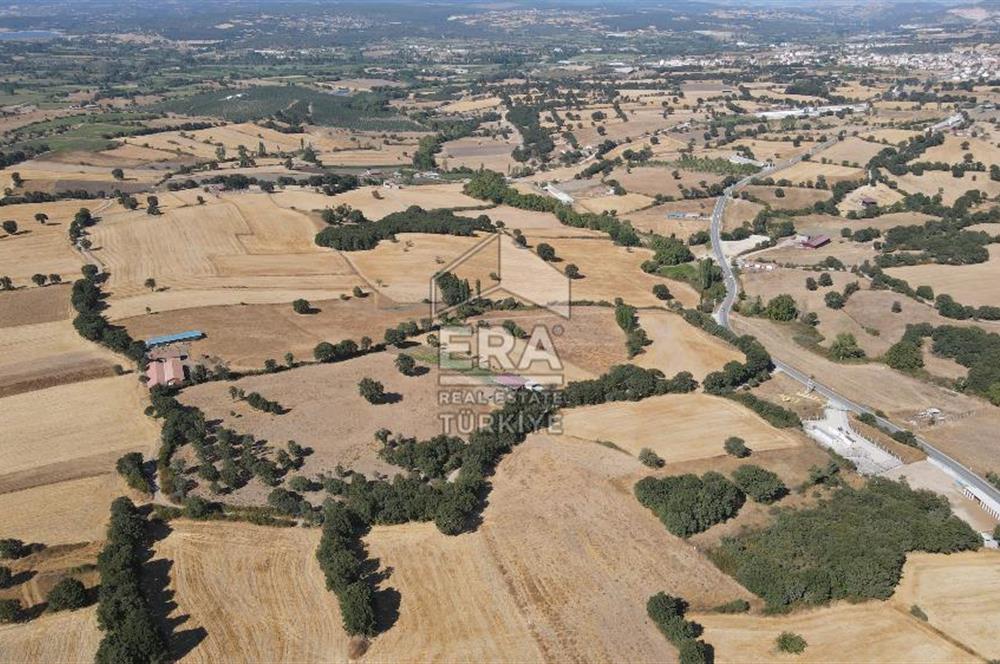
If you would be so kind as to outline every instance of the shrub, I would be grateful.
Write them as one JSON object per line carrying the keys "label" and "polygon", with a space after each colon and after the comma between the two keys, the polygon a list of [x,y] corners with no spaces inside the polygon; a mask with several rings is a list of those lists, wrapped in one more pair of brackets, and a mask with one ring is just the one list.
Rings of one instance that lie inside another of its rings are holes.
{"label": "shrub", "polygon": [[845,300],[841,293],[834,291],[830,291],[825,294],[824,301],[827,307],[835,310],[843,308]]}
{"label": "shrub", "polygon": [[313,313],[313,309],[309,301],[305,299],[300,299],[293,300],[292,304],[294,312],[298,314],[308,314]]}
{"label": "shrub", "polygon": [[840,333],[836,337],[830,349],[830,353],[833,358],[839,360],[859,359],[865,357],[865,352],[862,348],[858,346],[857,341],[853,334],[849,333]]}
{"label": "shrub", "polygon": [[555,261],[556,255],[554,248],[550,245],[546,243],[541,243],[537,246],[536,251],[537,255],[545,261]]}
{"label": "shrub", "polygon": [[660,468],[665,465],[665,461],[649,448],[642,448],[639,453],[638,458],[641,463],[651,468]]}
{"label": "shrub", "polygon": [[22,611],[20,601],[16,599],[0,599],[0,624],[4,624],[16,622],[21,619]]}
{"label": "shrub", "polygon": [[395,366],[400,373],[406,376],[413,376],[415,373],[417,365],[413,357],[404,353],[400,353],[395,360]]}
{"label": "shrub", "polygon": [[10,585],[13,578],[12,572],[9,567],[4,566],[0,566],[0,589],[6,588]]}
{"label": "shrub", "polygon": [[116,464],[116,470],[126,481],[131,488],[144,493],[151,494],[153,490],[148,479],[143,471],[143,458],[141,453],[136,452],[126,454],[119,458]]}
{"label": "shrub", "polygon": [[768,504],[778,500],[788,493],[787,488],[776,474],[757,465],[742,465],[734,472],[732,478],[736,485],[756,502]]}
{"label": "shrub", "polygon": [[666,301],[672,299],[672,295],[669,289],[666,285],[662,284],[655,284],[652,288],[652,292],[657,299]]}
{"label": "shrub", "polygon": [[25,546],[24,542],[18,539],[10,538],[0,539],[0,559],[15,559],[20,558],[26,555],[30,552],[29,548]]}
{"label": "shrub", "polygon": [[49,593],[47,597],[47,609],[51,611],[72,610],[85,606],[88,601],[87,592],[83,583],[73,577],[66,577],[56,584]]}
{"label": "shrub", "polygon": [[367,377],[361,380],[358,384],[359,394],[370,403],[374,404],[378,404],[383,402],[385,398],[384,385],[380,382]]}
{"label": "shrub", "polygon": [[779,651],[788,653],[797,654],[801,653],[806,649],[807,644],[803,637],[797,634],[790,632],[783,632],[776,638],[776,645]]}
{"label": "shrub", "polygon": [[833,285],[832,276],[827,272],[823,272],[819,277],[818,282],[819,286],[828,287]]}
{"label": "shrub", "polygon": [[729,614],[744,613],[750,610],[750,603],[743,599],[737,599],[715,607],[711,611],[718,613]]}
{"label": "shrub", "polygon": [[911,615],[923,621],[928,621],[928,616],[917,604],[912,604],[909,611]]}
{"label": "shrub", "polygon": [[796,318],[798,313],[795,301],[790,294],[781,294],[769,300],[765,310],[765,315],[772,320],[779,321],[790,321]]}
{"label": "shrub", "polygon": [[886,352],[883,358],[886,364],[892,368],[902,371],[911,371],[924,367],[924,362],[921,347],[918,343],[908,340],[904,338],[889,348]]}
{"label": "shrub", "polygon": [[745,441],[739,437],[732,436],[726,439],[724,443],[724,449],[727,454],[739,458],[744,458],[750,456],[751,450],[745,445]]}

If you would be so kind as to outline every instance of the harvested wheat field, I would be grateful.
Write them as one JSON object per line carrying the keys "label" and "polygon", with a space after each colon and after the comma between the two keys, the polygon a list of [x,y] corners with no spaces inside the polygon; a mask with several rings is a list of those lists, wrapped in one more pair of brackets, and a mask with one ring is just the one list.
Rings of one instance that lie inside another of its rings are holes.
{"label": "harvested wheat field", "polygon": [[861,168],[848,167],[831,164],[824,164],[813,161],[801,161],[779,172],[779,179],[787,179],[797,186],[809,182],[816,182],[817,178],[822,175],[831,184],[841,181],[862,179],[864,172]]}
{"label": "harvested wheat field", "polygon": [[967,172],[962,178],[955,178],[950,171],[925,171],[922,175],[918,176],[911,173],[894,177],[900,191],[911,194],[920,193],[930,196],[940,194],[944,205],[952,205],[958,197],[973,189],[982,191],[989,197],[994,197],[1000,194],[1000,183],[989,178],[988,173]]}
{"label": "harvested wheat field", "polygon": [[349,639],[342,629],[337,598],[325,588],[325,580],[314,555],[320,536],[319,529],[261,527],[244,523],[174,521],[170,522],[170,534],[154,545],[154,556],[148,565],[170,579],[167,588],[176,606],[169,619],[187,618],[175,627],[171,640],[173,653],[185,662],[213,662],[228,661],[267,662],[289,661],[304,662],[345,661]]}
{"label": "harvested wheat field", "polygon": [[527,210],[501,205],[481,211],[495,222],[503,222],[508,230],[518,229],[525,231],[530,230],[532,234],[541,237],[607,237],[600,231],[563,225],[552,213]]}
{"label": "harvested wheat field", "polygon": [[763,205],[752,201],[737,198],[730,201],[726,206],[723,216],[723,231],[730,231],[746,224],[750,224],[755,219],[759,212],[765,209]]}
{"label": "harvested wheat field", "polygon": [[1000,282],[1000,249],[995,245],[989,245],[990,260],[983,263],[953,266],[949,265],[929,264],[891,268],[885,271],[893,277],[906,280],[913,286],[930,285],[936,294],[948,294],[961,304],[974,306],[995,305],[1000,301],[1000,293],[997,289]]}
{"label": "harvested wheat field", "polygon": [[828,148],[814,155],[814,160],[819,161],[825,159],[834,164],[849,166],[862,167],[887,146],[863,140],[853,136],[837,142]]}
{"label": "harvested wheat field", "polygon": [[[115,319],[141,314],[147,306],[155,311],[241,302],[289,302],[299,297],[331,299],[361,283],[348,264],[336,253],[315,245],[316,224],[306,215],[278,207],[265,194],[236,194],[198,206],[168,208],[161,217],[152,218],[141,211],[110,214],[92,229],[96,255],[111,273],[107,288],[111,292],[109,317]],[[151,292],[144,284],[147,278],[156,279],[156,289]]]}
{"label": "harvested wheat field", "polygon": [[[782,187],[758,185],[748,185],[743,190],[775,209],[790,209],[795,210],[812,207],[816,202],[830,200],[831,194],[828,190],[812,189],[801,187]],[[784,194],[780,197],[776,194],[779,190]]]}
{"label": "harvested wheat field", "polygon": [[564,431],[570,436],[593,441],[608,441],[636,456],[643,447],[649,447],[669,463],[720,456],[724,455],[723,442],[730,436],[742,437],[751,449],[762,451],[797,447],[804,441],[789,431],[774,428],[750,410],[730,400],[701,393],[654,396],[639,402],[619,402],[568,409],[563,414]]}
{"label": "harvested wheat field", "polygon": [[[715,203],[715,198],[668,202],[639,211],[629,213],[626,218],[638,231],[651,232],[666,236],[674,235],[684,240],[697,231],[708,231],[710,219]],[[670,214],[679,215],[684,215],[684,218],[673,218]]]}
{"label": "harvested wheat field", "polygon": [[908,553],[902,578],[890,602],[907,611],[916,603],[927,615],[929,624],[978,654],[984,659],[993,660],[1000,656],[1000,641],[995,630],[1000,622],[1000,552],[989,550],[965,552],[948,555],[923,553]]}
{"label": "harvested wheat field", "polygon": [[542,661],[543,653],[533,636],[532,627],[511,591],[506,573],[490,555],[489,542],[481,531],[454,537],[443,536],[433,524],[413,524],[394,526],[375,526],[365,539],[371,557],[379,560],[380,568],[393,570],[381,587],[400,592],[399,618],[391,628],[374,640],[364,661]]}
{"label": "harvested wheat field", "polygon": [[42,662],[53,662],[79,664],[93,662],[102,636],[98,628],[96,616],[96,607],[92,606],[76,610],[43,615],[26,623],[0,625],[0,654],[5,662],[31,664]]}
{"label": "harvested wheat field", "polygon": [[[372,554],[393,571],[381,587],[400,590],[399,622],[374,642],[367,656],[374,660],[485,659],[489,661],[609,661],[659,662],[670,656],[672,648],[645,616],[645,602],[655,588],[686,597],[695,607],[706,607],[737,597],[751,597],[737,582],[719,572],[701,553],[669,534],[659,521],[633,498],[630,485],[642,467],[633,458],[599,446],[586,446],[554,436],[535,433],[506,457],[496,471],[481,525],[475,532],[448,539],[429,526],[412,525],[374,529],[365,539]],[[443,569],[462,570],[444,575]]]}
{"label": "harvested wheat field", "polygon": [[442,113],[468,113],[495,109],[502,103],[498,97],[492,96],[487,97],[477,98],[469,97],[457,100],[440,107],[438,110]]}
{"label": "harvested wheat field", "polygon": [[[144,390],[133,374],[62,385],[0,399],[0,428],[5,434],[0,443],[0,455],[4,460],[3,472],[0,476],[0,492],[6,491],[8,486],[19,485],[27,477],[33,477],[33,486],[105,472],[122,453],[138,450],[145,452],[153,450],[159,438],[159,427],[142,413],[146,406]],[[60,417],[51,417],[51,413],[60,413]],[[45,453],[39,454],[43,442]]]}
{"label": "harvested wheat field", "polygon": [[620,196],[614,194],[576,200],[576,206],[585,212],[600,213],[615,211],[621,215],[626,215],[634,211],[649,207],[654,202],[652,198],[638,193],[627,193]]}
{"label": "harvested wheat field", "polygon": [[[615,245],[608,239],[546,238],[540,240],[553,245],[557,257],[562,260],[556,265],[576,264],[582,277],[571,282],[573,301],[602,301],[613,302],[618,296],[634,306],[658,306],[662,304],[652,293],[652,287],[658,283],[666,284],[675,298],[686,306],[695,306],[699,298],[694,289],[685,283],[666,279],[645,273],[640,267],[643,262],[652,258],[652,252],[644,248],[628,248]],[[534,247],[539,243],[530,231],[524,234],[529,237],[529,246]]]}
{"label": "harvested wheat field", "polygon": [[[798,662],[912,662],[933,663],[976,662],[981,660],[939,634],[929,626],[888,603],[869,602],[856,605],[842,603],[826,608],[806,610],[780,617],[765,617],[753,615],[693,614],[689,618],[705,626],[703,639],[714,647],[716,662]],[[801,635],[808,644],[804,652],[796,656],[779,653],[774,640],[785,630]]]}
{"label": "harvested wheat field", "polygon": [[544,326],[550,334],[559,360],[588,374],[585,378],[592,378],[604,374],[611,366],[628,362],[624,334],[614,319],[614,310],[608,307],[594,307],[572,306],[569,320],[557,314],[542,310],[490,312],[482,317],[495,325],[505,320],[512,320],[529,333],[536,326]]}
{"label": "harvested wheat field", "polygon": [[[17,287],[34,287],[29,278],[36,273],[58,274],[66,281],[77,277],[84,260],[73,248],[68,238],[68,226],[74,215],[81,207],[89,207],[97,214],[99,202],[91,201],[61,201],[52,203],[15,205],[5,206],[0,214],[4,220],[15,220],[18,225],[18,233],[12,236],[4,232],[0,236],[0,263],[3,275],[9,276]],[[43,225],[34,220],[34,216],[37,212],[49,215],[49,221]]]}
{"label": "harvested wheat field", "polygon": [[729,361],[743,361],[742,353],[721,340],[686,322],[681,316],[669,311],[644,309],[639,311],[639,323],[653,343],[645,347],[643,352],[633,359],[633,363],[643,367],[658,369],[669,377],[680,371],[690,371],[698,381],[712,371],[720,369]]}
{"label": "harvested wheat field", "polygon": [[[376,431],[383,427],[400,434],[425,439],[444,432],[445,422],[440,416],[455,414],[465,407],[439,403],[439,372],[430,362],[438,357],[436,349],[420,347],[406,350],[429,370],[419,376],[404,376],[393,365],[395,355],[390,352],[373,353],[346,361],[298,368],[294,371],[248,377],[232,383],[248,393],[254,391],[281,404],[288,412],[281,415],[268,414],[232,400],[224,383],[206,383],[186,389],[180,398],[183,402],[200,407],[209,419],[220,419],[223,425],[239,431],[247,431],[275,446],[283,447],[289,439],[313,448],[315,453],[307,457],[301,473],[310,476],[323,472],[332,472],[338,464],[369,474],[376,472],[394,475],[401,470],[381,460],[377,453],[381,446],[374,437]],[[369,403],[359,395],[358,382],[366,376],[382,382],[388,395],[399,395],[396,401],[375,405]],[[270,489],[254,480],[240,495],[263,501]],[[488,410],[487,406],[471,408],[477,412]]]}
{"label": "harvested wheat field", "polygon": [[0,338],[0,397],[62,384],[111,375],[114,365],[122,363],[122,358],[107,350],[80,337],[69,320],[63,320],[5,328]]}
{"label": "harvested wheat field", "polygon": [[[362,211],[369,220],[377,220],[391,213],[405,210],[409,207],[416,205],[427,210],[445,208],[474,208],[488,206],[486,202],[462,194],[462,184],[436,184],[394,188],[390,187],[363,187],[330,197],[302,190],[287,190],[276,194],[272,197],[278,206],[306,210],[319,210],[325,207],[333,208],[345,204]],[[478,216],[479,211],[471,211],[470,216]]]}
{"label": "harvested wheat field", "polygon": [[426,304],[400,305],[375,293],[362,298],[350,297],[346,300],[309,300],[314,312],[304,315],[295,313],[291,305],[286,303],[212,306],[176,310],[127,318],[117,322],[125,327],[134,338],[148,338],[167,330],[197,329],[205,333],[205,337],[192,344],[192,357],[209,362],[216,358],[223,360],[233,369],[259,369],[268,358],[282,362],[285,354],[291,352],[297,359],[311,359],[314,347],[321,341],[358,340],[365,336],[381,341],[386,328],[394,327],[402,321],[417,320],[428,315],[428,308]]}
{"label": "harvested wheat field", "polygon": [[367,284],[383,295],[399,303],[420,303],[429,297],[432,277],[477,244],[482,238],[416,233],[399,233],[395,242],[387,240],[380,242],[376,248],[370,250],[346,252],[341,254]]}
{"label": "harvested wheat field", "polygon": [[[723,180],[722,176],[713,173],[684,170],[677,170],[664,166],[652,166],[648,167],[619,167],[612,171],[610,178],[617,180],[627,191],[654,197],[659,194],[676,198],[683,198],[682,189],[704,189]],[[680,177],[675,179],[672,175],[676,171]]]}
{"label": "harvested wheat field", "polygon": [[[114,499],[127,493],[124,483],[116,473],[107,473],[4,493],[0,493],[0,509],[4,514],[3,532],[5,537],[15,537],[27,542],[41,542],[47,546],[101,540],[104,536],[108,518],[108,507]],[[110,460],[105,469],[113,470],[114,461]]]}
{"label": "harvested wheat field", "polygon": [[0,329],[64,320],[70,317],[72,313],[70,285],[67,283],[42,287],[27,287],[9,291],[0,291]]}
{"label": "harvested wheat field", "polygon": [[962,163],[965,154],[971,153],[974,161],[982,161],[987,169],[993,164],[1000,164],[1000,147],[988,141],[978,138],[967,136],[958,136],[945,134],[943,144],[928,148],[921,159],[932,162],[941,161],[949,164]]}
{"label": "harvested wheat field", "polygon": [[502,173],[508,173],[520,164],[512,157],[512,152],[520,143],[520,135],[515,130],[506,139],[501,136],[494,137],[482,136],[469,136],[444,143],[441,152],[436,159],[442,168],[453,168],[466,167],[472,169],[484,168]]}

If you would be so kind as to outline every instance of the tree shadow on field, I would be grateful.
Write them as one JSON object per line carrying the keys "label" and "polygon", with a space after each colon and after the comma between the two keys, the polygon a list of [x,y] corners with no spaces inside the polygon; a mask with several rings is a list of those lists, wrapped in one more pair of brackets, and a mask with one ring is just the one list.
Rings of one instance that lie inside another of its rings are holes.
{"label": "tree shadow on field", "polygon": [[[153,549],[148,549],[142,571],[143,590],[153,618],[166,642],[172,659],[179,660],[193,650],[209,634],[205,628],[177,629],[191,617],[187,614],[170,615],[179,607],[174,600],[174,591],[169,588],[171,570],[174,562],[166,558],[153,558]],[[172,530],[167,523],[152,519],[149,524],[149,532],[152,542],[160,541],[168,536]]]}
{"label": "tree shadow on field", "polygon": [[395,569],[391,567],[380,568],[380,560],[367,557],[367,550],[362,569],[366,583],[372,587],[377,634],[384,633],[393,627],[399,617],[399,609],[401,601],[401,593],[387,583]]}

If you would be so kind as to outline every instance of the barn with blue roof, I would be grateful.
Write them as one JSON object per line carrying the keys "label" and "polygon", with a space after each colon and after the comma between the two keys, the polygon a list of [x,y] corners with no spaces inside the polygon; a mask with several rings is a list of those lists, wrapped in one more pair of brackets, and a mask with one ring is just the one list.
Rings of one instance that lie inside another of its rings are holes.
{"label": "barn with blue roof", "polygon": [[191,341],[199,339],[205,336],[203,332],[196,330],[192,330],[174,334],[152,337],[144,341],[146,348],[152,348],[178,342],[187,341]]}

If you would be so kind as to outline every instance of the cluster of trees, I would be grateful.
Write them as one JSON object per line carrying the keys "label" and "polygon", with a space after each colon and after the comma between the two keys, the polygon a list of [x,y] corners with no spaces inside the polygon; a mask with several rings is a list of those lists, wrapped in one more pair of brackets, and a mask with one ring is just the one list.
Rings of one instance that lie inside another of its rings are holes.
{"label": "cluster of trees", "polygon": [[562,224],[577,228],[586,228],[607,233],[615,244],[623,246],[638,246],[642,243],[639,235],[630,224],[610,214],[579,213],[570,206],[555,199],[540,195],[520,192],[508,185],[505,176],[494,171],[480,170],[475,173],[463,189],[466,194],[476,198],[523,209],[553,213]]}
{"label": "cluster of trees", "polygon": [[416,233],[447,234],[461,236],[472,236],[476,231],[491,232],[496,229],[488,216],[482,215],[474,219],[455,215],[451,210],[436,210],[426,211],[418,206],[412,206],[404,211],[390,214],[378,221],[372,222],[328,227],[318,233],[315,240],[318,245],[345,251],[355,251],[373,249],[381,240],[393,238],[396,234],[405,232]]}
{"label": "cluster of trees", "polygon": [[643,351],[644,347],[652,343],[645,331],[638,323],[637,310],[634,306],[626,304],[620,297],[615,300],[615,319],[618,325],[626,333],[626,345],[629,357],[631,358]]}
{"label": "cluster of trees", "polygon": [[315,555],[326,579],[327,588],[337,596],[345,632],[352,636],[371,636],[375,634],[377,626],[373,591],[366,579],[365,567],[366,559],[359,539],[366,527],[350,509],[341,503],[329,500],[324,504],[322,535]]}
{"label": "cluster of trees", "polygon": [[378,456],[392,464],[420,474],[425,479],[442,479],[461,466],[466,444],[461,438],[442,434],[425,441],[419,441],[415,438],[389,437],[389,431],[381,430],[376,436],[383,443]]}
{"label": "cluster of trees", "polygon": [[74,282],[71,294],[71,301],[74,308],[78,313],[73,322],[74,327],[81,336],[125,355],[138,363],[144,362],[145,345],[142,341],[133,340],[124,327],[110,324],[101,312],[105,307],[103,294],[99,285],[106,279],[106,274],[98,274],[96,266],[87,264],[82,268],[83,278]]}
{"label": "cluster of trees", "polygon": [[978,549],[982,540],[968,525],[953,515],[946,499],[926,491],[914,491],[905,484],[874,477],[862,489],[840,488],[828,499],[813,507],[797,510],[781,510],[770,525],[726,540],[710,554],[714,562],[750,590],[763,598],[771,609],[782,609],[799,603],[818,604],[838,599],[857,601],[891,596],[899,579],[906,552],[910,551],[949,552]]}
{"label": "cluster of trees", "polygon": [[704,391],[714,394],[726,394],[747,383],[752,384],[766,379],[773,365],[771,357],[764,346],[752,336],[748,335],[739,336],[718,323],[709,315],[696,310],[686,309],[681,312],[685,321],[731,344],[744,353],[745,359],[744,363],[733,361],[726,364],[721,371],[712,372],[704,378]]}
{"label": "cluster of trees", "polygon": [[248,405],[257,410],[273,414],[282,414],[287,411],[277,402],[267,399],[257,392],[251,392],[242,397]]}
{"label": "cluster of trees", "polygon": [[936,355],[951,358],[969,370],[961,386],[967,390],[981,395],[1000,407],[1000,334],[989,332],[977,327],[961,327],[948,325],[938,327],[929,333],[928,326],[911,326],[907,331],[931,337],[933,341],[932,350]]}
{"label": "cluster of trees", "polygon": [[[728,392],[725,396],[738,402],[756,413],[777,428],[797,428],[801,426],[801,420],[796,413],[770,401],[762,399],[747,391]],[[708,380],[706,376],[706,385]]]}
{"label": "cluster of trees", "polygon": [[660,478],[646,477],[635,484],[634,493],[641,504],[654,512],[671,533],[680,537],[686,537],[703,531],[736,515],[745,500],[745,496],[738,486],[719,473],[710,471],[699,477],[693,474],[687,474]]}
{"label": "cluster of trees", "polygon": [[155,417],[162,420],[160,445],[157,460],[157,469],[160,490],[170,497],[178,493],[177,474],[171,464],[172,457],[179,446],[189,443],[193,445],[198,455],[204,455],[207,450],[208,426],[203,412],[196,407],[184,405],[174,397],[175,389],[164,386],[155,386],[150,392],[151,405],[147,411]]}
{"label": "cluster of trees", "polygon": [[100,575],[99,602],[97,613],[98,625],[104,634],[95,658],[97,664],[117,664],[121,662],[166,662],[169,656],[164,640],[158,631],[147,602],[141,591],[141,567],[145,556],[146,520],[128,498],[120,497],[112,503],[106,543],[98,558],[98,567]]}
{"label": "cluster of trees", "polygon": [[660,592],[647,599],[647,614],[660,631],[678,650],[680,664],[705,664],[713,660],[712,647],[697,638],[704,632],[702,626],[684,618],[688,605],[683,599]]}
{"label": "cluster of trees", "polygon": [[697,389],[697,382],[689,372],[683,371],[668,380],[659,369],[648,369],[629,364],[611,366],[608,372],[595,379],[570,382],[562,392],[562,402],[568,407],[598,404],[615,401],[638,401],[652,396],[673,393],[688,393]]}
{"label": "cluster of trees", "polygon": [[116,465],[116,470],[125,480],[129,487],[144,493],[151,494],[153,489],[143,470],[143,455],[139,452],[132,452],[124,455],[117,460]]}
{"label": "cluster of trees", "polygon": [[507,104],[510,110],[507,114],[507,120],[517,127],[522,137],[523,144],[513,151],[512,156],[518,161],[524,162],[534,158],[545,162],[554,148],[554,143],[548,133],[540,124],[540,109],[536,106]]}

